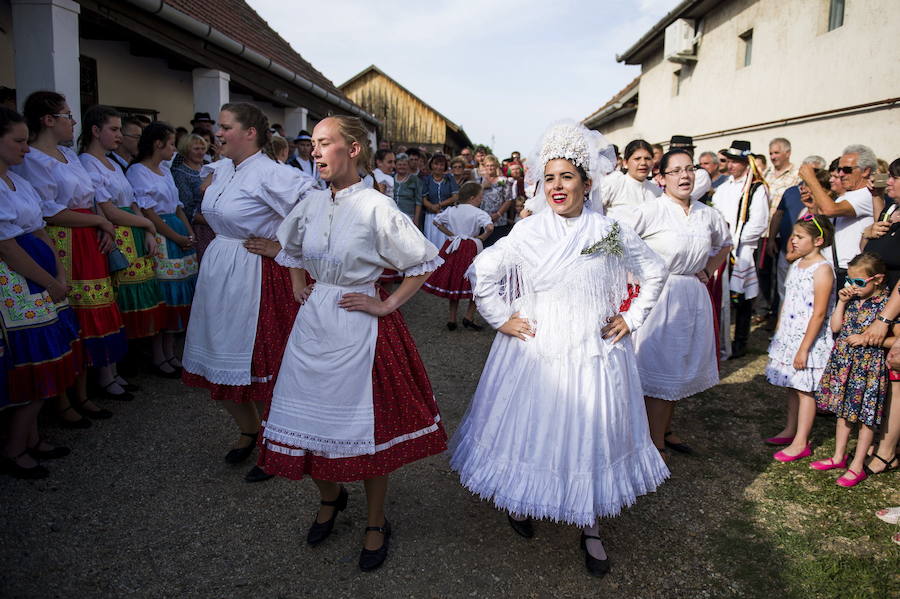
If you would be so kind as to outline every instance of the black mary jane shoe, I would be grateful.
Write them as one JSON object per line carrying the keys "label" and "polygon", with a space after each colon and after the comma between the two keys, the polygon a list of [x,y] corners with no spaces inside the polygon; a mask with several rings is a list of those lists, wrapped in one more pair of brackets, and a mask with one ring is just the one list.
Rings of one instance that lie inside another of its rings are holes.
{"label": "black mary jane shoe", "polygon": [[263,482],[270,479],[275,476],[267,473],[257,465],[255,465],[244,475],[244,480],[249,483]]}
{"label": "black mary jane shoe", "polygon": [[113,414],[111,411],[104,409],[91,410],[86,408],[85,405],[88,400],[81,402],[74,406],[75,411],[91,420],[104,420],[112,418]]}
{"label": "black mary jane shoe", "polygon": [[49,471],[39,464],[29,468],[20,466],[15,460],[29,452],[27,449],[14,458],[10,458],[5,456],[0,456],[0,472],[18,479],[27,480],[35,480],[47,478]]}
{"label": "black mary jane shoe", "polygon": [[447,329],[450,331],[455,331],[457,328],[457,324],[456,322],[448,321],[446,324]]}
{"label": "black mary jane shoe", "polygon": [[462,321],[463,328],[470,329],[475,331],[479,331],[483,330],[483,326],[474,323],[474,322],[464,318]]}
{"label": "black mary jane shoe", "polygon": [[240,435],[252,438],[252,441],[248,446],[231,449],[224,458],[226,463],[233,464],[239,464],[248,458],[252,453],[256,446],[256,442],[258,437],[258,433],[249,433],[241,432]]}
{"label": "black mary jane shoe", "polygon": [[47,460],[60,459],[69,455],[71,452],[70,448],[63,446],[55,446],[48,450],[39,450],[40,444],[45,441],[42,439],[33,447],[26,449],[26,452],[33,458],[37,460]]}
{"label": "black mary jane shoe", "polygon": [[[668,448],[680,453],[687,455],[695,455],[695,451],[688,445],[684,443],[677,443],[664,440],[665,446]],[[664,438],[665,439],[671,435],[673,435],[671,431],[665,433]]]}
{"label": "black mary jane shoe", "polygon": [[114,385],[119,384],[115,379],[106,385],[99,386],[98,396],[99,395],[101,399],[124,401],[131,401],[134,399],[134,395],[127,390],[125,386],[119,385],[123,388],[123,393],[113,393],[109,391],[109,388]]}
{"label": "black mary jane shoe", "polygon": [[382,534],[384,538],[383,543],[378,549],[374,550],[362,549],[359,560],[359,566],[361,570],[365,572],[374,570],[380,567],[384,562],[388,553],[389,541],[391,534],[391,528],[389,523],[385,518],[384,525],[380,527],[372,526],[366,527],[365,532],[367,533],[371,531],[378,532]]}
{"label": "black mary jane shoe", "polygon": [[171,372],[168,372],[162,369],[163,363],[172,367],[165,359],[161,362],[152,364],[151,372],[157,376],[162,378],[175,379],[180,378],[181,375],[179,370],[175,370]]}
{"label": "black mary jane shoe", "polygon": [[524,520],[517,520],[508,515],[507,514],[507,519],[510,526],[517,534],[527,539],[530,539],[534,537],[534,529],[532,520],[528,518]]}
{"label": "black mary jane shoe", "polygon": [[74,406],[70,404],[68,407],[58,412],[58,425],[60,428],[71,429],[86,429],[92,427],[92,422],[87,418],[81,417],[77,420],[67,420],[62,415],[71,410],[80,416],[81,414],[76,410]]}
{"label": "black mary jane shoe", "polygon": [[592,535],[587,535],[582,532],[580,542],[582,551],[584,552],[586,569],[591,576],[598,577],[604,577],[611,569],[610,561],[608,558],[602,560],[591,556],[587,548],[586,543],[589,538],[603,542],[600,537]]}
{"label": "black mary jane shoe", "polygon": [[323,500],[319,503],[324,506],[331,506],[335,508],[330,519],[325,522],[320,523],[315,520],[308,530],[307,539],[307,543],[311,546],[315,546],[319,544],[330,536],[338,513],[346,509],[349,494],[342,485],[338,496],[335,500],[327,501]]}

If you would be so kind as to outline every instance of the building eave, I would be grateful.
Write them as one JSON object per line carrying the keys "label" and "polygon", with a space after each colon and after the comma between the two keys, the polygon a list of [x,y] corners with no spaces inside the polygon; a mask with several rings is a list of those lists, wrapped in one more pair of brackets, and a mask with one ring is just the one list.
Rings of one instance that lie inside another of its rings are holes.
{"label": "building eave", "polygon": [[655,49],[663,44],[665,29],[676,20],[680,18],[687,18],[698,19],[722,3],[722,0],[684,0],[670,11],[630,47],[622,53],[616,55],[616,61],[628,64],[640,64],[649,52]]}

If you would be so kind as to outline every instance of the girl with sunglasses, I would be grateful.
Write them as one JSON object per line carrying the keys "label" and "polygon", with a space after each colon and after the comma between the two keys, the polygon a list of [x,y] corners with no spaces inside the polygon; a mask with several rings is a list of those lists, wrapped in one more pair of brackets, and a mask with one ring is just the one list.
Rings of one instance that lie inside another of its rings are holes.
{"label": "girl with sunglasses", "polygon": [[768,350],[769,358],[765,373],[769,383],[788,389],[787,421],[782,431],[766,440],[767,445],[787,445],[772,456],[778,462],[789,462],[810,456],[809,438],[816,412],[814,394],[818,387],[833,345],[833,339],[826,326],[826,319],[833,306],[834,270],[820,251],[833,243],[833,226],[826,217],[808,214],[794,225],[787,249],[787,260],[792,262],[785,283],[785,294],[776,331]]}
{"label": "girl with sunglasses", "polygon": [[[839,291],[837,305],[831,318],[831,330],[838,335],[816,395],[818,406],[837,415],[835,452],[831,458],[811,463],[811,467],[818,470],[847,469],[836,482],[840,486],[851,487],[865,480],[868,476],[864,469],[867,453],[874,440],[875,429],[880,425],[888,390],[888,383],[885,347],[890,347],[896,339],[897,330],[883,342],[883,346],[853,346],[846,340],[849,336],[862,332],[878,317],[889,299],[884,284],[886,269],[884,262],[872,254],[864,253],[856,256],[848,264],[848,275],[844,288]],[[853,423],[859,423],[858,441],[852,462],[848,464],[848,457],[845,453]]]}

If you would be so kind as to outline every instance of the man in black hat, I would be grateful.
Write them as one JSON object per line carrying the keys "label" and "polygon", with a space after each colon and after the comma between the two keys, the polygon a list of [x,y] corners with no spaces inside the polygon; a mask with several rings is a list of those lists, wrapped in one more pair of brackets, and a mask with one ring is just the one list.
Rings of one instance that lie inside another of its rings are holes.
{"label": "man in black hat", "polygon": [[[702,200],[710,190],[711,186],[711,181],[707,172],[701,168],[696,168],[694,188],[691,194],[691,200],[694,201]],[[669,149],[684,149],[690,152],[692,162],[694,159],[694,147],[692,137],[683,135],[674,135],[670,138]]]}
{"label": "man in black hat", "polygon": [[215,122],[208,112],[196,112],[190,123],[194,129],[203,129],[213,134]]}
{"label": "man in black hat", "polygon": [[[723,289],[723,298],[734,295],[735,313],[735,334],[730,353],[730,358],[739,358],[746,354],[751,322],[753,301],[759,293],[759,284],[754,255],[761,237],[768,227],[768,205],[767,190],[760,177],[755,177],[749,163],[751,152],[750,142],[736,139],[726,151],[729,179],[718,187],[713,197],[713,205],[722,213],[729,225],[733,239],[733,262],[730,277],[726,279],[729,289]],[[722,312],[723,329],[727,332],[730,319],[730,308],[725,305]],[[722,347],[727,348],[727,334]]]}
{"label": "man in black hat", "polygon": [[316,188],[321,189],[325,187],[324,183],[320,178],[315,160],[311,157],[312,145],[312,139],[309,131],[301,130],[293,140],[296,150],[296,154],[289,159],[287,164],[299,169],[316,181]]}

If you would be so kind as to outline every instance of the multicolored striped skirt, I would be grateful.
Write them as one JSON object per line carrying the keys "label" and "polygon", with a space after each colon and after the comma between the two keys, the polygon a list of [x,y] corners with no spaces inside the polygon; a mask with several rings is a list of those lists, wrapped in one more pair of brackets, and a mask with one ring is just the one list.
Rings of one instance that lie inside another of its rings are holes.
{"label": "multicolored striped skirt", "polygon": [[[98,229],[94,227],[65,227],[49,226],[45,229],[55,245],[58,256],[65,269],[72,287],[68,299],[78,318],[87,366],[101,367],[116,363],[124,357],[127,350],[127,341],[122,317],[117,304],[106,257],[99,249]],[[89,209],[78,209],[74,212],[93,214]]]}
{"label": "multicolored striped skirt", "polygon": [[[77,318],[67,299],[55,304],[46,289],[13,270],[4,262],[0,260],[0,321],[5,348],[0,359],[8,385],[0,396],[0,408],[24,404],[34,400],[57,396],[74,383],[83,363],[82,346]],[[54,252],[44,241],[31,233],[16,237],[16,242],[36,263],[53,276],[57,276],[57,264]]]}
{"label": "multicolored striped skirt", "polygon": [[[157,233],[159,247],[155,264],[158,283],[164,303],[163,320],[163,330],[170,332],[180,332],[186,329],[195,288],[198,270],[198,264],[195,249],[182,250],[176,243]],[[187,228],[175,213],[159,215],[162,220],[177,233],[185,236],[189,234]]]}
{"label": "multicolored striped skirt", "polygon": [[[116,245],[129,263],[128,267],[113,274],[116,291],[116,301],[120,309],[128,339],[135,339],[156,335],[161,329],[163,324],[164,308],[162,296],[156,277],[154,257],[147,254],[145,244],[145,232],[143,228],[122,226],[116,226]],[[125,211],[134,214],[130,208],[120,208]]]}

